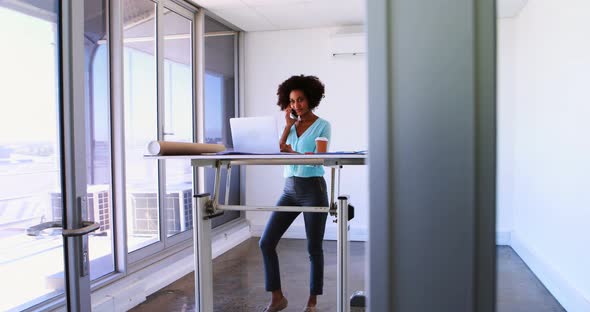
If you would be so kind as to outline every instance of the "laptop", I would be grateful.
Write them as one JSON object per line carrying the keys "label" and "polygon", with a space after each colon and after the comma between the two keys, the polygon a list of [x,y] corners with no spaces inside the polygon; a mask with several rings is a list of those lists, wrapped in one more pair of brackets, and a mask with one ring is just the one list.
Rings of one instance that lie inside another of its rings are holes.
{"label": "laptop", "polygon": [[276,153],[280,153],[278,130],[275,118],[271,116],[267,116],[263,117],[252,117],[230,118],[230,126],[233,144],[233,153],[273,154]]}

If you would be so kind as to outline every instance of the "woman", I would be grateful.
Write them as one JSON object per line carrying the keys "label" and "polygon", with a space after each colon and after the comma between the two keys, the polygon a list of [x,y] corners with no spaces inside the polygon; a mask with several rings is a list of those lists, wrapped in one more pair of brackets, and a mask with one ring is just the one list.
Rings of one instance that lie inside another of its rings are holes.
{"label": "woman", "polygon": [[[285,113],[286,125],[279,143],[282,152],[305,153],[315,153],[315,138],[320,137],[325,137],[330,141],[330,124],[325,120],[315,115],[313,111],[319,104],[324,95],[324,85],[317,77],[300,75],[291,77],[279,85],[277,93],[278,97],[278,105]],[[267,224],[259,243],[263,256],[264,262],[266,290],[272,292],[271,301],[264,311],[271,312],[280,311],[286,308],[288,303],[282,292],[281,287],[278,257],[276,251],[276,247],[281,237],[299,214],[301,212],[273,212]],[[323,166],[297,165],[285,166],[284,175],[286,179],[283,193],[276,206],[328,206],[328,201],[326,183],[323,177],[324,171]],[[307,304],[302,311],[311,312],[316,312],[317,296],[323,293],[323,273],[324,269],[323,242],[327,213],[303,212],[304,217],[310,263],[310,292]]]}

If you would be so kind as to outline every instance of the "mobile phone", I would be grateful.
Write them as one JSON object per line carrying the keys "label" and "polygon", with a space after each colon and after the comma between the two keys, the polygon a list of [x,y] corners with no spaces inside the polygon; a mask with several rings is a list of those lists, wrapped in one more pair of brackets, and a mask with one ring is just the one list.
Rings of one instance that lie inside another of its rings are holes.
{"label": "mobile phone", "polygon": [[291,110],[290,114],[290,118],[293,119],[297,120],[298,118],[298,116],[294,110]]}

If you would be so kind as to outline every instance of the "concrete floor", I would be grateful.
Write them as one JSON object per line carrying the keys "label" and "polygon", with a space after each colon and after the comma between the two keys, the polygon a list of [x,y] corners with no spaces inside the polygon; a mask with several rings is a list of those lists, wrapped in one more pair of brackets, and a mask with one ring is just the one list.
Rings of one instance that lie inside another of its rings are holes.
{"label": "concrete floor", "polygon": [[497,312],[557,312],[566,311],[545,287],[516,253],[511,247],[503,246],[499,246],[497,250]]}
{"label": "concrete floor", "polygon": [[[268,302],[269,295],[264,288],[264,276],[261,256],[258,246],[258,238],[252,238],[214,260],[214,310],[219,312],[262,311]],[[565,311],[510,247],[498,247],[498,287],[497,312],[544,312]],[[307,299],[309,283],[309,264],[304,240],[283,239],[279,244],[278,251],[281,264],[281,277],[284,292],[289,301],[289,307],[283,311],[302,311]],[[135,312],[158,311],[194,311],[194,275],[191,273],[148,297],[146,301],[131,310]],[[324,295],[318,298],[318,312],[336,311],[335,303],[336,297],[336,244],[333,240],[324,242],[325,264]],[[349,283],[351,291],[364,289],[365,243],[359,242],[350,242],[350,265]]]}

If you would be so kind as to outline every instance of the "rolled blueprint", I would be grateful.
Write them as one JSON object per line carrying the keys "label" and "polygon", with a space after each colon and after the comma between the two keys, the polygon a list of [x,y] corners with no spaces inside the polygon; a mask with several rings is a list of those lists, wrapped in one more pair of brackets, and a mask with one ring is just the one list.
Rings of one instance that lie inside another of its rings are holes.
{"label": "rolled blueprint", "polygon": [[149,155],[157,156],[174,155],[196,155],[206,153],[215,153],[220,152],[225,150],[225,146],[221,144],[190,143],[186,142],[155,141],[151,141],[147,146],[147,150]]}

